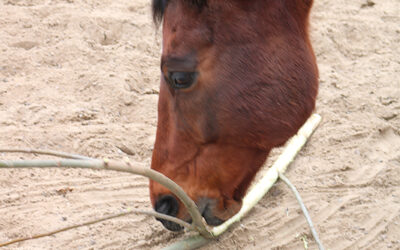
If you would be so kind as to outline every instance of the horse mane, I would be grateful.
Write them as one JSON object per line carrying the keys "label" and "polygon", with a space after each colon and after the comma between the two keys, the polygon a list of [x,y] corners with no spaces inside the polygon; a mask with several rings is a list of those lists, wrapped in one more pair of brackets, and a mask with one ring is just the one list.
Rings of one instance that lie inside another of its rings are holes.
{"label": "horse mane", "polygon": [[[169,0],[153,0],[152,2],[152,6],[153,20],[156,25],[159,25],[161,22],[162,21],[165,9],[168,4]],[[207,0],[183,0],[191,5],[190,6],[194,7],[192,8],[196,8],[200,11],[203,7],[207,5]]]}

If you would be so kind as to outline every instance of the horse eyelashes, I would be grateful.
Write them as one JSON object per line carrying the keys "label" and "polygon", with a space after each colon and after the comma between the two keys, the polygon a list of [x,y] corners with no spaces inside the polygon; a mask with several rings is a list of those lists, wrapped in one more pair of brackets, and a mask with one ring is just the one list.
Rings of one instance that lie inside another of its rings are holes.
{"label": "horse eyelashes", "polygon": [[196,80],[198,73],[196,72],[169,72],[168,74],[167,81],[173,89],[183,89],[188,88],[193,85],[193,84]]}

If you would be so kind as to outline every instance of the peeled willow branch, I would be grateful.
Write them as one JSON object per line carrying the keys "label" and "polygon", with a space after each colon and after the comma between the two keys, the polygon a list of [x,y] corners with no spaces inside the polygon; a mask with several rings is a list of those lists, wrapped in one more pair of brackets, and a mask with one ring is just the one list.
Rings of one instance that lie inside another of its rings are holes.
{"label": "peeled willow branch", "polygon": [[9,245],[27,240],[36,239],[53,235],[62,232],[80,227],[85,226],[91,225],[97,223],[107,220],[128,215],[133,214],[143,214],[148,215],[167,220],[174,222],[189,229],[193,229],[192,225],[174,217],[153,211],[147,211],[128,209],[128,211],[109,216],[94,220],[66,227],[49,232],[35,235],[29,237],[25,237],[12,240],[4,243],[0,243],[0,247],[8,246]]}
{"label": "peeled willow branch", "polygon": [[207,238],[213,237],[211,233],[207,230],[200,213],[196,205],[183,190],[183,189],[170,179],[162,174],[158,172],[148,168],[133,166],[128,162],[122,162],[105,159],[106,160],[86,160],[66,159],[64,160],[29,160],[7,161],[0,161],[0,168],[30,168],[34,167],[43,168],[55,168],[59,167],[78,168],[104,169],[131,173],[141,175],[149,178],[165,186],[179,198],[187,208],[190,215],[191,215],[193,222],[193,227],[203,236]]}
{"label": "peeled willow branch", "polygon": [[[231,218],[219,226],[213,228],[211,232],[215,237],[220,235],[226,231],[231,225],[241,220],[259,201],[268,191],[278,179],[280,173],[284,173],[297,154],[305,144],[307,140],[312,134],[321,121],[321,117],[317,114],[313,114],[300,129],[297,134],[289,140],[284,150],[272,166],[268,170],[264,176],[255,184],[243,199],[243,204],[241,210]],[[197,236],[193,236],[171,245],[164,249],[194,249],[208,243],[210,240],[199,235]]]}

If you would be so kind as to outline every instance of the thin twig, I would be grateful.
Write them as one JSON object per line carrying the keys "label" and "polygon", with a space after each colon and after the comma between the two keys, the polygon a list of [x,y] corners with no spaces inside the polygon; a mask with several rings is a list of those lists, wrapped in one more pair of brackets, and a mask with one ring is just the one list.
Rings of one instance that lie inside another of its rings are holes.
{"label": "thin twig", "polygon": [[30,237],[25,237],[16,239],[6,242],[0,243],[0,247],[8,246],[9,245],[27,240],[36,239],[53,235],[62,232],[80,227],[86,226],[101,222],[107,220],[128,215],[133,214],[144,214],[171,221],[176,223],[191,230],[194,229],[192,225],[174,217],[153,211],[134,210],[130,209],[128,211],[105,217],[87,222],[82,223],[62,228],[50,232],[34,235]]}
{"label": "thin twig", "polygon": [[283,173],[279,173],[279,178],[283,181],[284,181],[287,186],[291,189],[295,196],[299,204],[308,223],[311,230],[313,236],[318,246],[319,250],[324,250],[324,248],[313,225],[312,221],[307,209],[304,204],[299,193],[298,192],[295,186],[290,182],[288,178],[285,177]]}
{"label": "thin twig", "polygon": [[22,153],[33,154],[48,155],[55,156],[63,158],[71,159],[90,160],[94,160],[96,159],[80,155],[67,153],[54,151],[49,150],[45,150],[25,149],[4,149],[0,148],[0,153]]}
{"label": "thin twig", "polygon": [[170,179],[162,174],[149,168],[133,166],[128,162],[113,161],[108,159],[100,160],[85,160],[64,159],[60,160],[34,160],[0,161],[0,168],[30,168],[34,167],[43,168],[57,168],[61,167],[76,168],[85,168],[109,170],[138,174],[149,178],[165,186],[181,200],[187,209],[193,220],[193,225],[200,234],[207,238],[211,238],[214,236],[207,229],[202,219],[202,217],[196,205],[184,191],[183,189]]}

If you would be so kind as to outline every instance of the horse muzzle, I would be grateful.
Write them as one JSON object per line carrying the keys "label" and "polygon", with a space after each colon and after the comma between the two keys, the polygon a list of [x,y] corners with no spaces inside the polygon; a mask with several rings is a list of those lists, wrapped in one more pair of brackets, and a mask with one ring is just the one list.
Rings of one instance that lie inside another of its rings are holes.
{"label": "horse muzzle", "polygon": [[[196,204],[198,207],[201,214],[207,223],[208,225],[215,226],[222,224],[225,221],[221,219],[214,215],[213,211],[215,207],[216,200],[208,198],[200,198]],[[178,215],[180,207],[180,203],[178,201],[174,196],[170,195],[165,195],[160,197],[157,201],[155,205],[155,211],[164,214],[176,217]],[[157,218],[157,220],[161,222],[165,228],[171,231],[182,231],[183,227],[176,223],[166,220]],[[191,224],[192,218],[186,221]]]}

